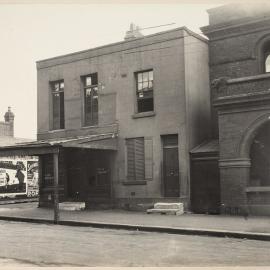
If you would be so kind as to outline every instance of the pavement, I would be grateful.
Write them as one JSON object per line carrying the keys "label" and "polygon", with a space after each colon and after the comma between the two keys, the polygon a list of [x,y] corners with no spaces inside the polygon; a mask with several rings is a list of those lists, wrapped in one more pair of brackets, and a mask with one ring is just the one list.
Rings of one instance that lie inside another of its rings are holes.
{"label": "pavement", "polygon": [[[240,216],[207,215],[199,214],[192,214],[188,213],[180,216],[171,215],[149,214],[142,212],[129,211],[112,209],[113,210],[94,210],[72,211],[60,211],[60,225],[79,226],[86,226],[100,228],[121,229],[158,232],[178,234],[195,235],[202,235],[220,237],[228,237],[241,238],[270,241],[270,217],[256,217],[254,216],[245,218]],[[53,223],[54,214],[53,209],[39,208],[37,202],[25,203],[5,205],[0,205],[0,220],[18,221],[40,223]]]}

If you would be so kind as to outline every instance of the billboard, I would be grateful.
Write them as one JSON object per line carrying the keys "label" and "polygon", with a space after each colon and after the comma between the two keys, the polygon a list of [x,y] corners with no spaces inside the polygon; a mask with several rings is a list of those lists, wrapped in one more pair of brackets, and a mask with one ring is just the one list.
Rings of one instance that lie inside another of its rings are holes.
{"label": "billboard", "polygon": [[16,156],[14,157],[10,157],[0,158],[0,197],[13,197],[17,195],[24,195],[28,197],[33,197],[37,196],[39,191],[38,184],[38,157],[24,156],[22,157]]}

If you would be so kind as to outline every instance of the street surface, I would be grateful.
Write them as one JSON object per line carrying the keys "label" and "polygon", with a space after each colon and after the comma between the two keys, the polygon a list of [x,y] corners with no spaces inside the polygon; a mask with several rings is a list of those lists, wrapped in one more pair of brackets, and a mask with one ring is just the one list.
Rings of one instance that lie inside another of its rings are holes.
{"label": "street surface", "polygon": [[221,238],[198,236],[189,236],[161,233],[100,229],[84,227],[74,227],[64,226],[0,221],[0,241],[1,245],[0,254],[0,266],[9,266],[13,265],[18,266],[270,266],[270,242],[240,239]]}

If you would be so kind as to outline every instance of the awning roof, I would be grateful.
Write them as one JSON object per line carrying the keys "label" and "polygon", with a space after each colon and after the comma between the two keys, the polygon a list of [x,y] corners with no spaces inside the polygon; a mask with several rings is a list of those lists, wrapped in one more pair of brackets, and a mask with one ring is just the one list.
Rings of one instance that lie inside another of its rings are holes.
{"label": "awning roof", "polygon": [[213,140],[209,141],[206,141],[192,149],[190,152],[191,154],[195,154],[218,153],[219,151],[219,141],[217,140]]}
{"label": "awning roof", "polygon": [[17,155],[15,156],[32,155],[39,155],[57,152],[60,147],[65,147],[87,149],[113,150],[117,151],[117,134],[113,133],[108,133],[104,134],[98,134],[92,135],[71,137],[50,139],[46,140],[42,140],[18,143],[12,145],[0,146],[0,156],[12,156]]}

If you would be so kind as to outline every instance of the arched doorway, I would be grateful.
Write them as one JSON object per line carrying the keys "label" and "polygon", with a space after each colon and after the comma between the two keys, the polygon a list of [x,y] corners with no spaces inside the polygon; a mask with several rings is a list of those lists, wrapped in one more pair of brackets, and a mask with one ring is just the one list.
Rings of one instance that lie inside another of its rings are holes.
{"label": "arched doorway", "polygon": [[251,142],[250,153],[251,164],[250,171],[250,175],[249,186],[270,186],[270,122],[268,121],[262,125],[262,127],[258,129],[252,143]]}

